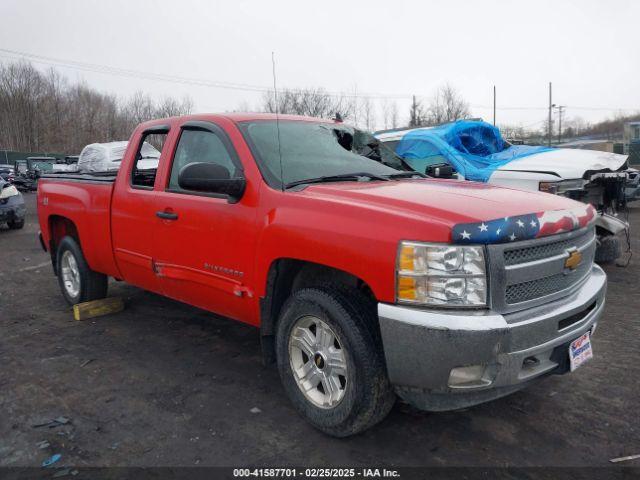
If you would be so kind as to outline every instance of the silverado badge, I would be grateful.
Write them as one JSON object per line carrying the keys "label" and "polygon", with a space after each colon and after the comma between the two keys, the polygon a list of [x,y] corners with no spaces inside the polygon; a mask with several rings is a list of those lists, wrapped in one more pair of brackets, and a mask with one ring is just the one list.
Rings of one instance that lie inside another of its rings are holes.
{"label": "silverado badge", "polygon": [[566,251],[570,255],[566,259],[564,264],[565,268],[567,268],[571,270],[575,270],[580,264],[582,260],[582,254],[576,248]]}

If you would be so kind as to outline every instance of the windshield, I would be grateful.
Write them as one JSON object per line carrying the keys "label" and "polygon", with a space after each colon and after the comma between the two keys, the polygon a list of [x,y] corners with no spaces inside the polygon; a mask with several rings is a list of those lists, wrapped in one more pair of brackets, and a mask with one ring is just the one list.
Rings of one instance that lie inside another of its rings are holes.
{"label": "windshield", "polygon": [[[318,123],[295,121],[279,121],[279,133],[275,121],[255,121],[242,123],[242,128],[254,151],[266,181],[272,186],[276,187],[303,180],[327,176],[346,175],[358,172],[379,176],[392,175],[409,170],[397,155],[368,133],[341,124]],[[282,177],[281,172],[280,157],[282,158]]]}
{"label": "windshield", "polygon": [[45,161],[32,161],[31,164],[31,168],[35,170],[47,171],[52,170],[53,166],[51,162]]}

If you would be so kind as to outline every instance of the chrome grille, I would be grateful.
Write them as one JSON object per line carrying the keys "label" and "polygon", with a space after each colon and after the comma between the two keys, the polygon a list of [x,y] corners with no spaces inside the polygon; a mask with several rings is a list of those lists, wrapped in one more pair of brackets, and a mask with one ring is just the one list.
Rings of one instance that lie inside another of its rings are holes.
{"label": "chrome grille", "polygon": [[575,238],[567,239],[544,244],[506,250],[504,252],[504,257],[505,265],[514,265],[533,261],[558,255],[563,253],[568,249],[588,242],[592,233],[589,231]]}
{"label": "chrome grille", "polygon": [[578,269],[568,274],[562,273],[553,275],[530,281],[523,282],[507,286],[505,296],[506,304],[513,304],[526,301],[544,296],[567,289],[582,279],[591,266],[583,262]]}
{"label": "chrome grille", "polygon": [[[560,298],[572,292],[590,274],[595,252],[595,232],[593,227],[590,228],[533,240],[488,246],[491,306],[496,312],[507,313],[531,307]],[[566,260],[569,256],[569,250],[577,249],[582,255],[582,260],[579,266],[573,271],[564,266]]]}

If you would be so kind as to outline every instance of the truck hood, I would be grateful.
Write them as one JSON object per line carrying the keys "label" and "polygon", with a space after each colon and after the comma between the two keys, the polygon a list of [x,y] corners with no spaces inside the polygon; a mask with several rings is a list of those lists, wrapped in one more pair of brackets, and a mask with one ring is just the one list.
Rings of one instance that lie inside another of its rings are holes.
{"label": "truck hood", "polygon": [[455,224],[484,221],[504,217],[509,217],[547,211],[566,210],[585,205],[563,197],[539,192],[528,192],[482,183],[435,179],[415,179],[383,182],[346,182],[310,185],[299,193],[334,203],[354,206],[385,213],[399,217],[408,217],[436,223],[452,228]]}
{"label": "truck hood", "polygon": [[626,155],[591,150],[573,149],[556,149],[537,153],[511,162],[498,168],[499,171],[517,171],[555,173],[563,179],[570,179],[583,178],[585,172],[607,170],[615,171],[622,167],[627,159]]}

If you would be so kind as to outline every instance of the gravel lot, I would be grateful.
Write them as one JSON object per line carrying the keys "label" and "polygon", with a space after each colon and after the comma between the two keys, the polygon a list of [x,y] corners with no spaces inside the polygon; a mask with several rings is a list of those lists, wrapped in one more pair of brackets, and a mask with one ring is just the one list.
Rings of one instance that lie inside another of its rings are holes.
{"label": "gravel lot", "polygon": [[[640,293],[638,289],[640,254],[625,268],[606,266],[609,282],[606,311],[594,338],[595,359],[572,375],[550,377],[525,391],[481,406],[450,413],[424,413],[398,403],[385,422],[360,436],[339,440],[322,435],[298,416],[285,396],[275,368],[262,366],[257,330],[118,282],[110,284],[110,294],[125,298],[125,312],[77,323],[62,297],[48,261],[37,240],[38,228],[34,194],[25,194],[28,207],[27,225],[21,232],[0,228],[0,466],[37,466],[54,452],[63,455],[60,464],[85,466],[287,465],[346,466],[369,465],[490,466],[608,466],[611,458],[640,453],[640,349]],[[60,416],[68,417],[70,423],[52,428],[35,426]],[[630,212],[632,225],[640,225],[640,204]],[[640,251],[640,237],[635,230],[632,240],[635,251]],[[38,443],[45,439],[50,445],[40,450]],[[640,466],[639,459],[624,464]]]}

